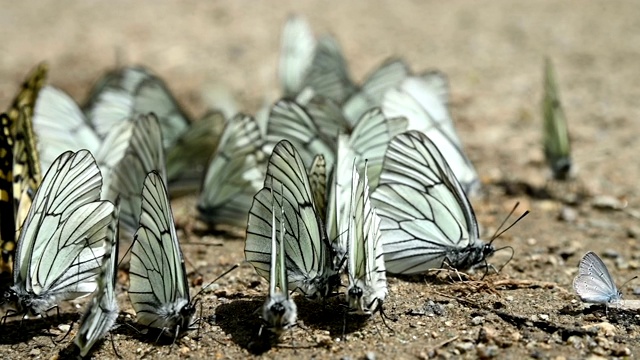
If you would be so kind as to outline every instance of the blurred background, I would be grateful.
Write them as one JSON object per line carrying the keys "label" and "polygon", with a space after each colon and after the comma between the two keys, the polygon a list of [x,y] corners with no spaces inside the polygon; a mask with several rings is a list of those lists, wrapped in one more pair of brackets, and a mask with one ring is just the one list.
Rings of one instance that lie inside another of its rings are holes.
{"label": "blurred background", "polygon": [[541,120],[542,66],[544,56],[550,56],[556,67],[561,98],[569,123],[574,159],[582,176],[597,189],[611,189],[614,195],[636,195],[636,175],[625,165],[636,161],[640,92],[640,8],[635,1],[593,1],[582,3],[563,1],[425,1],[309,2],[283,1],[275,2],[240,0],[231,2],[169,1],[143,2],[56,1],[48,0],[32,3],[15,3],[5,6],[0,16],[0,106],[6,108],[27,73],[41,60],[50,63],[49,83],[68,91],[77,101],[83,102],[93,84],[105,71],[121,65],[141,64],[151,68],[166,82],[188,114],[195,119],[217,103],[220,94],[231,94],[241,111],[254,113],[263,103],[271,103],[280,96],[277,80],[277,66],[281,29],[289,14],[303,15],[317,34],[329,32],[338,38],[356,82],[389,57],[402,57],[416,73],[436,68],[449,75],[454,119],[468,154],[483,178],[496,179],[515,172],[522,178],[541,175],[544,165],[540,139]]}

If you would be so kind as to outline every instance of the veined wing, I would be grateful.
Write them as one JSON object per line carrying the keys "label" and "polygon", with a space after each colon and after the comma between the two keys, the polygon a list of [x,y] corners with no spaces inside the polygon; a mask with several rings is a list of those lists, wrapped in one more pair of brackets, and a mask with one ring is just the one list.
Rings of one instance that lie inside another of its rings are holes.
{"label": "veined wing", "polygon": [[349,76],[347,65],[339,45],[335,38],[329,35],[325,35],[320,38],[316,45],[313,60],[306,75],[304,85],[312,88],[316,94],[332,100],[341,105],[356,89]]}
{"label": "veined wing", "polygon": [[[121,159],[112,169],[109,180],[105,182],[103,198],[113,201],[120,196],[121,202],[120,223],[123,228],[132,233],[137,229],[140,212],[140,191],[143,187],[144,175],[152,171],[156,171],[165,179],[166,175],[164,157],[164,151],[162,145],[162,133],[156,117],[151,114],[138,116],[131,124],[131,134],[124,154]],[[100,159],[108,158],[110,149],[104,146],[99,155]]]}
{"label": "veined wing", "polygon": [[97,290],[88,306],[82,318],[80,327],[74,339],[74,343],[79,347],[81,356],[85,357],[89,352],[95,343],[105,336],[113,326],[118,316],[119,308],[116,296],[115,286],[117,281],[118,247],[119,239],[118,226],[119,204],[116,204],[110,220],[108,233],[112,236],[106,240],[105,251],[102,261],[101,271],[100,275],[97,279]]}
{"label": "veined wing", "polygon": [[14,283],[30,292],[44,296],[55,294],[70,298],[88,294],[96,288],[93,279],[97,274],[104,249],[104,239],[108,237],[108,224],[114,206],[108,202],[99,202],[101,181],[100,172],[91,154],[84,149],[76,153],[68,152],[64,153],[52,164],[35,196],[19,238],[14,271]]}
{"label": "veined wing", "polygon": [[372,314],[381,306],[387,294],[387,287],[380,229],[380,220],[370,203],[368,181],[366,173],[367,167],[365,163],[362,181],[359,177],[355,163],[352,169],[352,189],[349,213],[348,240],[348,264],[349,284],[346,293],[350,310],[359,314]]}
{"label": "veined wing", "polygon": [[324,137],[322,132],[314,120],[304,108],[295,102],[288,100],[279,100],[273,107],[269,116],[267,131],[267,141],[271,143],[276,143],[283,139],[290,141],[299,151],[304,163],[308,166],[310,166],[316,154],[323,154],[328,165],[332,166],[334,160],[331,142]]}
{"label": "veined wing", "polygon": [[345,118],[341,107],[334,101],[325,97],[316,95],[304,103],[300,103],[298,99],[295,100],[305,108],[317,126],[319,131],[323,134],[325,140],[330,147],[335,148],[337,141],[338,134],[349,133],[351,130],[350,125]]}
{"label": "veined wing", "polygon": [[445,157],[448,163],[467,194],[471,195],[475,193],[479,186],[479,180],[473,165],[464,153],[461,143],[458,137],[445,102],[443,103],[441,97],[428,82],[419,77],[411,77],[403,81],[401,86],[390,90],[385,94],[382,107],[385,114],[391,117],[405,117],[408,121],[408,130],[417,130],[425,133]]}
{"label": "veined wing", "polygon": [[217,150],[207,170],[198,204],[198,209],[202,218],[211,223],[225,223],[239,226],[246,225],[246,218],[254,195],[262,187],[266,167],[263,160],[265,156],[261,149],[263,141],[257,124],[253,117],[240,114],[229,120],[225,127]]}
{"label": "veined wing", "polygon": [[166,150],[176,142],[179,137],[189,127],[189,120],[163,81],[143,67],[127,67],[108,74],[108,78],[98,83],[91,96],[85,111],[99,135],[104,138],[114,125],[125,120],[150,113],[154,113],[159,121],[163,136],[163,144]]}
{"label": "veined wing", "polygon": [[35,106],[40,90],[44,85],[46,81],[48,70],[46,63],[41,63],[29,74],[23,83],[20,90],[14,99],[7,113],[8,116],[11,120],[11,132],[15,137],[15,124],[18,118],[20,109],[26,106],[33,108]]}
{"label": "veined wing", "polygon": [[271,216],[272,190],[277,201],[283,199],[279,207],[284,207],[284,219],[280,219],[280,214],[276,214],[276,224],[284,220],[286,232],[284,237],[288,276],[290,287],[301,292],[310,298],[324,298],[331,291],[336,273],[333,267],[331,249],[327,239],[324,227],[316,211],[307,172],[302,159],[291,143],[285,140],[277,144],[270,158],[264,188],[255,196],[249,215],[245,248],[245,256],[261,276],[269,279],[270,247],[272,228]]}
{"label": "veined wing", "polygon": [[81,149],[87,149],[92,153],[96,153],[101,143],[100,139],[88,123],[75,101],[64,92],[51,86],[45,86],[40,91],[33,114],[33,128],[38,141],[38,147],[42,170],[46,171],[58,155],[66,151],[77,151]]}
{"label": "veined wing", "polygon": [[315,206],[318,214],[324,223],[326,219],[327,187],[327,177],[326,162],[323,155],[316,155],[312,164],[309,170],[308,176]]}
{"label": "veined wing", "polygon": [[544,132],[543,141],[545,156],[555,179],[567,179],[571,174],[571,168],[570,141],[568,131],[567,121],[561,104],[555,78],[555,73],[551,62],[549,58],[545,59],[544,96],[542,104],[542,108],[544,123]]}
{"label": "veined wing", "polygon": [[473,210],[461,187],[437,147],[423,134],[417,131],[409,131],[394,137],[385,156],[379,187],[372,193],[372,199],[382,220],[381,229],[385,250],[385,259],[388,272],[409,274],[423,272],[429,269],[441,267],[446,259],[453,266],[472,266],[474,261],[470,257],[483,255],[472,249],[481,248],[477,224]]}
{"label": "veined wing", "polygon": [[173,331],[188,330],[194,310],[191,304],[188,285],[182,252],[179,245],[167,192],[161,176],[155,171],[148,174],[145,180],[142,195],[142,208],[138,230],[135,235],[130,264],[130,281],[129,296],[136,313],[137,323],[162,330],[171,335]]}
{"label": "veined wing", "polygon": [[178,138],[176,142],[167,152],[167,178],[173,195],[176,187],[183,191],[198,187],[206,170],[207,164],[217,149],[221,135],[224,129],[226,123],[223,113],[217,112],[211,112],[198,121],[193,122],[185,132]]}
{"label": "veined wing", "polygon": [[350,123],[353,128],[365,112],[372,108],[380,106],[384,95],[386,91],[399,85],[410,73],[410,71],[405,63],[400,60],[387,60],[377,69],[369,75],[359,90],[348,99],[343,106],[343,110],[346,118]]}

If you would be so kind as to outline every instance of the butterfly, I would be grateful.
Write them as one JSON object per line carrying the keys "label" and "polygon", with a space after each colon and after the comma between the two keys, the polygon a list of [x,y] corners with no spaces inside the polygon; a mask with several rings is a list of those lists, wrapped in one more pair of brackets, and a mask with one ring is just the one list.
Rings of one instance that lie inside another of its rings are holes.
{"label": "butterfly", "polygon": [[385,155],[379,185],[370,196],[381,220],[380,229],[384,245],[386,271],[397,274],[411,274],[422,273],[434,268],[441,268],[445,263],[457,269],[467,269],[483,261],[496,251],[491,243],[485,243],[479,239],[478,224],[472,207],[455,175],[434,143],[425,134],[414,130],[397,135],[391,142]]}
{"label": "butterfly", "polygon": [[603,261],[593,252],[587,252],[581,260],[578,267],[579,271],[573,282],[573,286],[576,292],[580,297],[583,302],[592,303],[600,303],[608,305],[620,303],[622,296]]}
{"label": "butterfly", "polygon": [[256,121],[250,116],[239,114],[229,120],[225,127],[217,149],[206,172],[198,205],[199,214],[202,219],[212,224],[229,224],[239,226],[246,225],[247,215],[256,192],[262,188],[266,166],[266,156],[262,150],[263,139]]}
{"label": "butterfly", "polygon": [[120,226],[128,233],[132,234],[137,230],[142,200],[140,193],[144,179],[149,172],[156,171],[166,180],[165,161],[161,130],[157,118],[152,114],[147,115],[140,115],[131,121],[123,122],[115,126],[105,139],[96,156],[100,168],[104,175],[103,194],[103,199],[114,201],[119,198],[121,203],[120,220]]}
{"label": "butterfly", "polygon": [[354,162],[352,173],[352,189],[349,212],[348,241],[348,264],[347,264],[349,283],[345,293],[350,312],[362,315],[370,315],[376,311],[380,310],[388,292],[387,287],[385,266],[380,227],[381,221],[371,203],[369,197],[369,187],[366,173],[367,165],[361,180]]}
{"label": "butterfly", "polygon": [[160,174],[154,171],[149,173],[144,181],[142,193],[142,207],[138,229],[135,235],[130,264],[130,279],[129,296],[136,313],[136,322],[150,328],[159,329],[161,333],[175,338],[190,328],[192,318],[195,312],[195,304],[191,302],[183,257],[178,240],[166,188]]}
{"label": "butterfly", "polygon": [[285,217],[284,212],[284,208],[280,208],[279,241],[276,240],[278,225],[276,222],[276,201],[272,191],[272,224],[271,247],[270,279],[269,294],[262,308],[262,318],[268,329],[278,335],[294,326],[297,320],[297,308],[288,291],[288,283],[286,263],[285,244],[284,236],[285,238],[286,231],[283,220]]}
{"label": "butterfly", "polygon": [[245,247],[245,257],[255,268],[258,273],[266,279],[270,278],[270,268],[272,224],[272,211],[271,206],[273,199],[272,190],[277,200],[282,199],[278,206],[283,209],[284,219],[281,213],[276,213],[276,223],[284,222],[286,232],[284,236],[287,275],[289,282],[288,287],[300,292],[310,299],[325,299],[340,280],[333,263],[332,249],[326,234],[324,225],[317,211],[306,169],[299,153],[290,142],[283,140],[276,145],[270,157],[264,186],[255,196],[249,214]]}
{"label": "butterfly", "polygon": [[566,117],[560,102],[559,94],[555,78],[555,72],[551,60],[546,57],[544,68],[544,95],[542,103],[542,110],[544,123],[543,132],[543,141],[545,157],[552,171],[553,177],[558,180],[566,180],[571,176],[572,164],[570,150],[570,142]]}
{"label": "butterfly", "polygon": [[113,234],[111,238],[107,240],[103,257],[101,271],[100,275],[97,279],[97,290],[87,307],[82,317],[80,328],[76,334],[74,342],[79,349],[81,357],[85,357],[96,343],[101,339],[113,328],[119,312],[119,308],[116,296],[115,288],[117,280],[118,254],[118,246],[119,240],[118,226],[119,204],[116,202],[115,209],[112,215],[109,232]]}
{"label": "butterfly", "polygon": [[279,78],[285,97],[295,98],[301,93],[308,91],[337,102],[341,103],[355,91],[355,87],[351,81],[343,54],[337,41],[331,35],[325,35],[316,40],[308,23],[302,17],[292,16],[287,21],[282,32],[279,68]]}
{"label": "butterfly", "polygon": [[91,154],[84,149],[76,153],[66,152],[58,157],[47,172],[40,187],[37,191],[20,234],[14,265],[14,285],[4,293],[4,300],[12,305],[18,314],[41,314],[58,305],[60,301],[73,299],[90,294],[96,289],[96,277],[99,273],[106,239],[111,239],[113,235],[110,225],[114,207],[112,203],[107,201],[100,201],[101,175],[96,163]]}
{"label": "butterfly", "polygon": [[477,193],[480,184],[478,176],[471,162],[463,151],[461,142],[456,132],[448,107],[448,89],[446,77],[441,72],[434,71],[418,76],[410,76],[404,79],[398,86],[387,91],[384,95],[382,102],[383,112],[390,117],[405,117],[409,123],[405,130],[418,130],[425,133],[443,155],[467,195],[471,196]]}
{"label": "butterfly", "polygon": [[[133,118],[141,114],[147,114],[153,112],[158,118],[163,135],[163,144],[166,150],[171,148],[181,135],[188,129],[190,122],[189,118],[179,105],[163,80],[144,67],[137,66],[133,67],[126,67],[109,72],[95,85],[84,108],[87,118],[93,121],[93,125],[98,135],[103,139],[115,124],[127,119]],[[93,119],[100,119],[99,123]]]}
{"label": "butterfly", "polygon": [[[42,168],[46,169],[57,155],[64,151],[70,150],[87,149],[95,154],[110,150],[109,140],[115,138],[124,143],[129,133],[126,123],[133,122],[141,116],[148,116],[153,113],[161,129],[163,147],[168,153],[168,169],[169,181],[179,187],[189,189],[196,187],[199,182],[207,160],[213,152],[220,129],[224,121],[220,116],[210,115],[197,122],[190,123],[162,81],[145,69],[133,67],[120,70],[109,74],[95,87],[85,108],[81,109],[71,97],[62,91],[52,86],[44,86],[40,92],[34,114],[34,129],[38,139],[38,149],[42,155],[41,160]],[[109,160],[115,163],[118,158],[112,155]]]}
{"label": "butterfly", "polygon": [[0,138],[0,159],[1,163],[0,168],[0,205],[2,209],[3,219],[0,229],[2,256],[0,258],[0,272],[7,273],[11,272],[19,231],[31,205],[34,195],[42,180],[42,175],[32,127],[32,114],[37,96],[46,78],[47,68],[45,64],[41,64],[29,74],[6,114],[0,115],[2,134]]}

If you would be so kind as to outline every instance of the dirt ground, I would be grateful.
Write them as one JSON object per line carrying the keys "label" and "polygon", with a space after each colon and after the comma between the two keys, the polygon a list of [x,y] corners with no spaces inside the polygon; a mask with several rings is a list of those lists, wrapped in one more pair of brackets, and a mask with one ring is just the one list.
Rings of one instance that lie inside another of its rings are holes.
{"label": "dirt ground", "polygon": [[[640,353],[640,316],[634,311],[583,306],[571,287],[579,259],[588,249],[602,255],[619,285],[640,272],[640,208],[638,152],[640,80],[640,8],[635,1],[560,2],[556,1],[414,1],[306,2],[288,1],[181,2],[47,1],[5,4],[0,17],[0,107],[6,108],[26,73],[43,59],[50,64],[50,82],[82,101],[100,74],[118,64],[145,64],[164,78],[183,106],[197,119],[214,102],[210,99],[224,87],[237,98],[240,109],[253,113],[262,102],[278,97],[276,73],[280,31],[288,13],[304,14],[317,33],[331,32],[339,39],[357,81],[388,57],[403,57],[416,72],[438,67],[450,77],[453,116],[466,150],[484,182],[484,195],[472,200],[485,236],[490,237],[515,202],[532,213],[493,244],[513,247],[516,254],[498,275],[474,275],[462,283],[449,276],[390,277],[386,327],[379,316],[366,321],[344,316],[339,298],[323,304],[298,301],[302,326],[285,335],[281,345],[271,346],[257,337],[260,322],[256,313],[269,287],[248,264],[220,280],[202,298],[202,327],[168,347],[131,329],[133,312],[122,290],[120,327],[113,331],[113,343],[122,358],[243,358],[254,355],[269,358],[464,358],[547,358],[626,357]],[[543,56],[553,58],[571,135],[578,180],[571,185],[555,184],[547,188],[555,197],[545,199],[538,190],[545,186],[548,173],[542,157],[540,108]],[[67,307],[59,320],[41,319],[10,322],[0,328],[0,352],[3,358],[68,358],[81,307]],[[205,284],[233,264],[243,261],[243,229],[233,229],[223,235],[181,231],[183,241],[221,242],[222,246],[183,245],[193,280],[202,273]],[[178,224],[183,228],[203,229],[195,220],[196,193],[173,202]],[[109,339],[94,352],[96,358],[116,358]],[[640,284],[637,280],[624,288],[625,299],[638,299]],[[509,251],[502,251],[490,260],[498,266],[508,261]],[[577,192],[583,195],[575,205],[562,200]],[[70,336],[57,343],[67,329],[59,324],[73,324]]]}

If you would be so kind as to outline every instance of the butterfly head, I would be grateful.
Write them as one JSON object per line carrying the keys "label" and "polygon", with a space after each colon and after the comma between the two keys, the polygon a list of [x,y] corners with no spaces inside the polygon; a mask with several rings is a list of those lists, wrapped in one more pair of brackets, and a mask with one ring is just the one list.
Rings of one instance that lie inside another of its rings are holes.
{"label": "butterfly head", "polygon": [[287,296],[281,293],[277,293],[268,298],[263,307],[263,311],[262,318],[266,324],[266,327],[276,334],[280,334],[284,330],[288,329],[295,325],[297,318],[297,308],[294,302]]}

